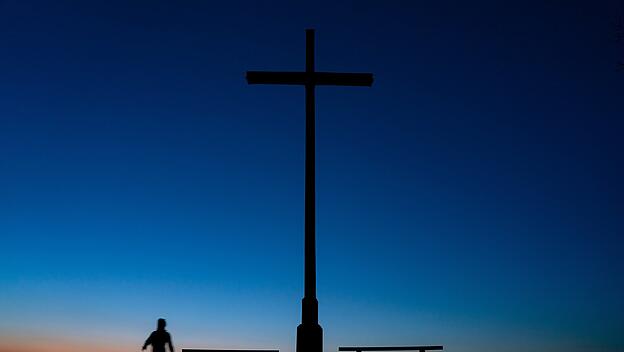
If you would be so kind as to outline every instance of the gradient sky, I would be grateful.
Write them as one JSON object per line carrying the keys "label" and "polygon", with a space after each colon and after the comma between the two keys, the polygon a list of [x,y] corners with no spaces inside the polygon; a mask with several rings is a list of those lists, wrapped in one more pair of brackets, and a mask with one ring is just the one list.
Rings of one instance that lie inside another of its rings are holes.
{"label": "gradient sky", "polygon": [[617,41],[617,23],[624,18],[624,8],[619,2],[512,2],[382,1],[374,2],[100,1],[2,1],[0,6],[0,352],[137,351],[160,317],[167,317],[176,347],[276,348],[293,352],[303,290],[303,207],[304,95],[301,86],[247,86],[245,70],[303,70],[306,28],[316,28],[318,70],[374,72],[373,88],[321,87],[317,95],[318,296],[327,352],[341,345],[444,344],[447,351],[620,351],[624,349],[624,240],[624,156],[624,72],[616,64],[624,59],[624,44]]}

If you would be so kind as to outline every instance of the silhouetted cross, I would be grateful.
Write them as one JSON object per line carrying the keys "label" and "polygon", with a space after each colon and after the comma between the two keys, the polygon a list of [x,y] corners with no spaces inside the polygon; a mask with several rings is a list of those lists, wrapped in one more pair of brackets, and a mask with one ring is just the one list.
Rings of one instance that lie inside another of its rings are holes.
{"label": "silhouetted cross", "polygon": [[322,352],[322,329],[318,323],[318,302],[316,298],[316,269],[315,246],[315,86],[320,85],[349,86],[371,86],[373,81],[372,73],[348,73],[316,72],[314,62],[314,29],[306,29],[306,70],[302,72],[280,72],[248,71],[246,75],[248,84],[271,84],[304,85],[306,93],[306,133],[305,156],[305,220],[304,262],[305,266],[304,295],[302,302],[302,321],[297,330],[297,352]]}

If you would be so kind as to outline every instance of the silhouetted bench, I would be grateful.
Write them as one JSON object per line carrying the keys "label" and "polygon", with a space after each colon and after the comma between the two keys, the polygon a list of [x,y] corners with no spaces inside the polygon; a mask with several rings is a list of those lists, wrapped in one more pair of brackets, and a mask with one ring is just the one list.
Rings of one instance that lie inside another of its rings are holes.
{"label": "silhouetted bench", "polygon": [[182,352],[279,352],[279,350],[263,349],[206,349],[186,348],[182,348]]}
{"label": "silhouetted bench", "polygon": [[348,347],[339,347],[337,351],[345,352],[350,351],[355,352],[378,351],[416,351],[420,352],[433,351],[438,351],[443,350],[443,346],[439,345],[435,345],[431,346],[370,346]]}

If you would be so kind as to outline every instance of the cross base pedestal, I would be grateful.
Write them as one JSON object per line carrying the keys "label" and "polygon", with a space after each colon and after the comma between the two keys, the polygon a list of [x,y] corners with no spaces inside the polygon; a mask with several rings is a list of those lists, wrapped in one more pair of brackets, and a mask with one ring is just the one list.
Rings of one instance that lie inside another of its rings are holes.
{"label": "cross base pedestal", "polygon": [[317,323],[301,323],[297,328],[297,333],[296,352],[323,352],[323,341],[322,330],[321,326]]}

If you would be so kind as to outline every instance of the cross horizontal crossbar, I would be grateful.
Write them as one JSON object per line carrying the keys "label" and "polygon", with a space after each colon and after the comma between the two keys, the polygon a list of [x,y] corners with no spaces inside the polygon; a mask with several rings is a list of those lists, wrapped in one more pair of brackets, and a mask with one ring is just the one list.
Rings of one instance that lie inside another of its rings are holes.
{"label": "cross horizontal crossbar", "polygon": [[439,350],[443,350],[443,346],[439,345],[434,345],[430,346],[371,346],[349,347],[339,347],[337,351],[353,351],[357,352],[370,351],[417,351],[421,352]]}
{"label": "cross horizontal crossbar", "polygon": [[182,348],[182,352],[279,352],[279,350],[263,349],[207,349],[187,348]]}
{"label": "cross horizontal crossbar", "polygon": [[345,73],[323,72],[289,72],[251,71],[247,71],[246,76],[248,84],[272,84],[295,85],[323,85],[346,86],[371,86],[373,82],[373,75],[369,73]]}

